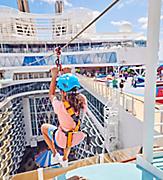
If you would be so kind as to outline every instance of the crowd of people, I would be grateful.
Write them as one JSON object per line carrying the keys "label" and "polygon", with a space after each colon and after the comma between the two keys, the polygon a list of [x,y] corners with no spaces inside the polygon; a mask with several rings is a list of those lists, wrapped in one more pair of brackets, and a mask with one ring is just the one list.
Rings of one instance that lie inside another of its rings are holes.
{"label": "crowd of people", "polygon": [[121,94],[123,91],[125,80],[121,79],[118,85],[118,80],[115,76],[112,81],[112,87],[114,88],[118,88],[119,86],[120,90]]}
{"label": "crowd of people", "polygon": [[111,74],[113,79],[111,80],[113,81],[108,80],[107,83],[108,88],[112,84],[113,89],[114,88],[120,88],[120,92],[122,93],[123,91],[124,85],[125,87],[125,82],[127,82],[128,78],[128,77],[132,77],[131,82],[131,86],[135,88],[137,87],[138,80],[138,76],[134,74],[135,75],[131,74],[133,75],[128,74],[125,70],[125,72],[120,72],[116,77],[114,72],[112,73]]}
{"label": "crowd of people", "polygon": [[[131,69],[129,68],[123,68],[123,67],[118,70],[119,69],[114,69],[114,68],[107,72],[108,71],[102,71],[99,69],[95,70],[95,69],[90,70],[89,68],[88,72],[86,69],[77,69],[76,72],[85,76],[93,78],[94,76],[95,80],[99,80],[103,78],[105,78],[106,84],[108,87],[119,88],[120,88],[121,93],[123,90],[125,85],[125,81],[126,83],[128,79],[130,76],[131,83],[131,87],[132,87],[136,88],[140,86],[140,83],[142,83],[142,79],[144,82],[144,77],[141,78],[141,74],[140,77]],[[142,84],[141,84],[142,87],[144,85]],[[159,79],[163,79],[162,77]],[[110,78],[107,78],[108,77]]]}

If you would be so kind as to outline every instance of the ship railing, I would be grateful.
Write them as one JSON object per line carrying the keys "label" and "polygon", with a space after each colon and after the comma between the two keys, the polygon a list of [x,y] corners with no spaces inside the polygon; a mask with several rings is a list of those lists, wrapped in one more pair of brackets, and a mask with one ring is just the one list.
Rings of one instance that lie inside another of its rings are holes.
{"label": "ship railing", "polygon": [[[35,39],[35,43],[39,43],[37,44],[32,44],[32,46],[28,40],[26,41],[26,45],[22,44],[19,43],[19,46],[15,48],[11,47],[6,47],[6,43],[3,41],[5,43],[2,43],[3,49],[1,46],[0,49],[0,53],[47,53],[52,52],[52,54],[55,50],[55,49],[57,46],[53,44],[53,47],[50,48],[48,44],[47,40],[44,40],[44,42],[36,41]],[[113,43],[108,42],[108,44],[105,44],[101,42],[98,46],[96,43],[96,45],[88,40],[86,41],[90,44],[87,45],[80,43],[77,42],[73,44],[77,45],[75,47],[71,47],[71,45],[70,45],[62,51],[67,52],[74,52],[89,51],[106,50],[115,48],[120,47],[145,47],[140,45],[136,46],[134,44],[129,46],[126,44],[127,45],[117,44],[122,42],[111,42]],[[10,43],[13,41],[13,43],[18,43],[14,41],[16,40],[12,40],[10,38]],[[41,45],[43,47],[38,47]],[[63,44],[62,41],[61,44]],[[25,47],[20,47],[23,46]]]}
{"label": "ship railing", "polygon": [[103,121],[104,117],[103,116],[99,111],[94,105],[93,106],[89,100],[88,102],[88,106],[89,108],[93,113],[96,117],[99,117],[97,118],[98,120],[101,124],[102,126],[104,123],[104,119]]}
{"label": "ship railing", "polygon": [[[90,165],[99,163],[99,155],[95,156],[79,160],[70,162],[68,167],[66,168],[55,168],[51,167],[47,168],[40,168],[36,170],[27,172],[14,175],[9,178],[13,180],[24,179],[31,179],[35,180],[38,179],[38,175],[39,177],[40,173],[44,180],[45,179],[50,179],[54,178],[59,175],[67,173],[67,172],[77,168]],[[104,162],[112,162],[112,160],[105,157],[104,158]]]}
{"label": "ship railing", "polygon": [[[5,95],[6,98],[1,102],[3,102],[7,97],[18,94],[25,92],[36,91],[34,90],[38,91],[36,90],[43,90],[41,91],[48,89],[49,87],[45,85],[44,87],[42,86],[44,82],[48,82],[47,81],[49,82],[50,80],[51,79],[47,78],[43,80],[42,79],[40,84],[40,80],[40,79],[35,80],[35,83],[34,80],[30,81],[30,80],[22,82],[24,81],[22,80],[21,80],[19,85],[18,87],[14,86],[13,85],[12,89],[8,89],[5,87],[0,89],[2,91],[3,88],[5,92],[6,92]],[[14,108],[16,107],[11,107]],[[1,119],[1,115],[0,117]],[[19,84],[19,81],[18,82]]]}
{"label": "ship railing", "polygon": [[[144,117],[144,99],[145,98],[134,95],[133,95],[123,92],[121,93],[119,89],[114,89],[110,87],[107,87],[106,83],[97,81],[96,82],[93,78],[87,77],[77,74],[84,89],[88,90],[91,93],[100,100],[103,104],[112,103],[113,98],[115,97],[119,98],[117,100],[120,107],[122,107],[125,111],[129,113],[141,121],[143,121]],[[155,123],[156,123],[155,127],[156,133],[163,133],[163,124],[162,126],[163,120],[163,105],[158,103],[156,103],[155,106]],[[156,100],[163,100],[163,97],[156,97]],[[113,95],[114,93],[114,97]]]}
{"label": "ship railing", "polygon": [[[28,47],[26,48],[20,49],[22,48],[17,47],[19,48],[2,48],[4,49],[0,51],[0,53],[46,53],[53,52],[55,51],[55,47],[51,49],[52,48],[47,48],[46,43],[45,41],[45,44],[41,44],[45,47],[41,48],[34,48],[34,47],[30,49]],[[89,44],[91,45],[86,47],[79,44],[79,48],[75,48],[69,47],[64,50],[64,52],[74,52],[89,51],[99,50],[103,49],[105,50],[110,48],[112,46],[108,47],[110,46],[100,46],[100,45],[96,47],[91,44]],[[29,46],[28,43],[27,41],[27,46]]]}

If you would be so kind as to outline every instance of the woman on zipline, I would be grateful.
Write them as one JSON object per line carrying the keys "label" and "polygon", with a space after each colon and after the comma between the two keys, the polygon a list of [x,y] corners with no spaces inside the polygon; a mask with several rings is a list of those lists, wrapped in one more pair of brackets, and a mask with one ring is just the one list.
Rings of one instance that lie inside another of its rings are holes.
{"label": "woman on zipline", "polygon": [[[79,131],[80,125],[80,121],[82,112],[85,113],[87,108],[87,101],[85,96],[77,92],[77,89],[80,88],[80,85],[77,77],[69,72],[71,72],[71,68],[65,68],[62,72],[63,74],[57,78],[58,74],[58,70],[57,68],[53,68],[51,69],[52,79],[50,85],[49,96],[55,113],[57,114],[59,123],[59,127],[54,126],[50,124],[43,124],[41,128],[41,129],[44,139],[48,146],[51,150],[53,154],[53,163],[60,163],[63,167],[67,167],[68,165],[68,156],[70,152],[71,147],[72,147],[80,143],[86,136],[83,132]],[[62,148],[63,148],[64,154],[63,159],[59,154],[56,149],[56,145]],[[60,89],[60,101],[56,96],[56,92],[55,94],[56,86]]]}

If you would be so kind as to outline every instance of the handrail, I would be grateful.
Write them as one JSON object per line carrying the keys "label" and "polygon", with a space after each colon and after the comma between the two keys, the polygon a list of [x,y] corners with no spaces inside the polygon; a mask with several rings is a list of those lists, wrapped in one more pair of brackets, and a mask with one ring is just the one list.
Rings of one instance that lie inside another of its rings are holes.
{"label": "handrail", "polygon": [[[119,90],[111,88],[106,86],[106,84],[101,82],[95,81],[92,78],[83,76],[79,74],[77,74],[82,85],[82,86],[96,96],[103,104],[107,104],[108,102],[112,103],[112,98],[113,93],[117,93],[119,97],[119,105],[128,112],[135,116],[138,119],[142,121],[143,121],[143,117],[144,99],[145,98],[141,97],[140,98],[135,95],[127,94],[129,93],[123,92],[121,93]],[[155,115],[156,123],[162,123],[163,121],[163,105],[156,103],[155,106]],[[155,126],[155,130],[159,132],[163,132],[163,127],[161,126]],[[156,100],[163,100],[163,97],[156,97]],[[135,108],[139,106],[139,109]]]}
{"label": "handrail", "polygon": [[[64,174],[71,170],[75,169],[79,167],[87,166],[88,165],[95,164],[97,161],[98,156],[94,156],[94,157],[84,159],[76,161],[72,163],[70,163],[70,165],[66,168],[52,168],[54,167],[46,168],[42,169],[43,173],[43,179],[50,179],[62,174]],[[10,179],[15,180],[27,180],[31,179],[34,180],[38,179],[38,171],[36,170],[32,171],[31,171],[23,173],[17,174],[11,177],[13,178]]]}
{"label": "handrail", "polygon": [[[70,162],[68,167],[66,168],[55,168],[51,167],[47,168],[42,168],[41,170],[43,174],[43,179],[51,179],[56,177],[62,174],[68,173],[67,172],[77,168],[80,167],[88,166],[94,164],[100,163],[99,160],[101,154],[99,154],[99,155],[91,157],[92,158],[87,158],[71,162]],[[126,151],[124,150],[122,150],[123,157],[122,155],[121,157],[123,158],[119,159],[115,158],[121,153],[121,150],[117,151],[111,153],[111,158],[108,154],[104,154],[103,159],[104,157],[104,163],[108,163],[121,162],[126,160],[127,162],[127,158],[129,161],[131,158],[135,158],[135,156],[138,152],[140,148],[139,147],[135,147],[132,149],[132,153],[130,153],[128,154],[128,149],[125,149],[127,150],[125,154],[124,152]],[[11,177],[12,180],[30,180],[28,179],[34,180],[38,179],[38,171],[34,170],[35,171],[31,171],[14,175],[12,176]],[[113,158],[115,159],[112,159]]]}
{"label": "handrail", "polygon": [[[90,82],[97,83],[100,87],[100,85],[105,87],[106,88],[110,90],[113,90],[112,88],[108,87],[107,88],[105,84],[101,84],[100,82],[92,80],[93,79],[84,76],[84,79],[87,79],[85,82],[88,80]],[[126,96],[130,98],[133,98],[138,101],[144,103],[144,100],[141,99],[133,95],[128,94],[130,93],[122,92],[121,94]],[[163,100],[163,97],[156,97],[156,100]],[[80,78],[79,79],[83,80],[83,77],[79,74],[76,75]],[[116,89],[114,89],[114,91],[118,91],[116,92],[120,93],[120,91]],[[154,107],[157,109],[158,109],[158,107]]]}
{"label": "handrail", "polygon": [[[0,104],[0,108],[1,108],[11,101],[12,100],[18,97],[26,96],[27,95],[36,94],[40,93],[40,90],[35,90],[37,91],[32,91],[20,93],[18,94],[12,95],[7,98],[2,102]],[[46,93],[49,91],[47,90],[41,90],[41,93]]]}

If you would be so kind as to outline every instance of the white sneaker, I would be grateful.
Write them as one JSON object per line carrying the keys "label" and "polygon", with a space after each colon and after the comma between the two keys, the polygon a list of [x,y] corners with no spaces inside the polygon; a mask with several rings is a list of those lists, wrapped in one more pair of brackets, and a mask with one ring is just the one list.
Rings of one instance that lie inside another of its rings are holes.
{"label": "white sneaker", "polygon": [[55,158],[52,153],[51,160],[51,165],[57,164],[61,162],[62,160],[63,162],[62,158],[59,153],[56,153]]}
{"label": "white sneaker", "polygon": [[64,167],[68,167],[68,160],[63,160],[62,158],[62,161],[60,161],[61,166]]}

